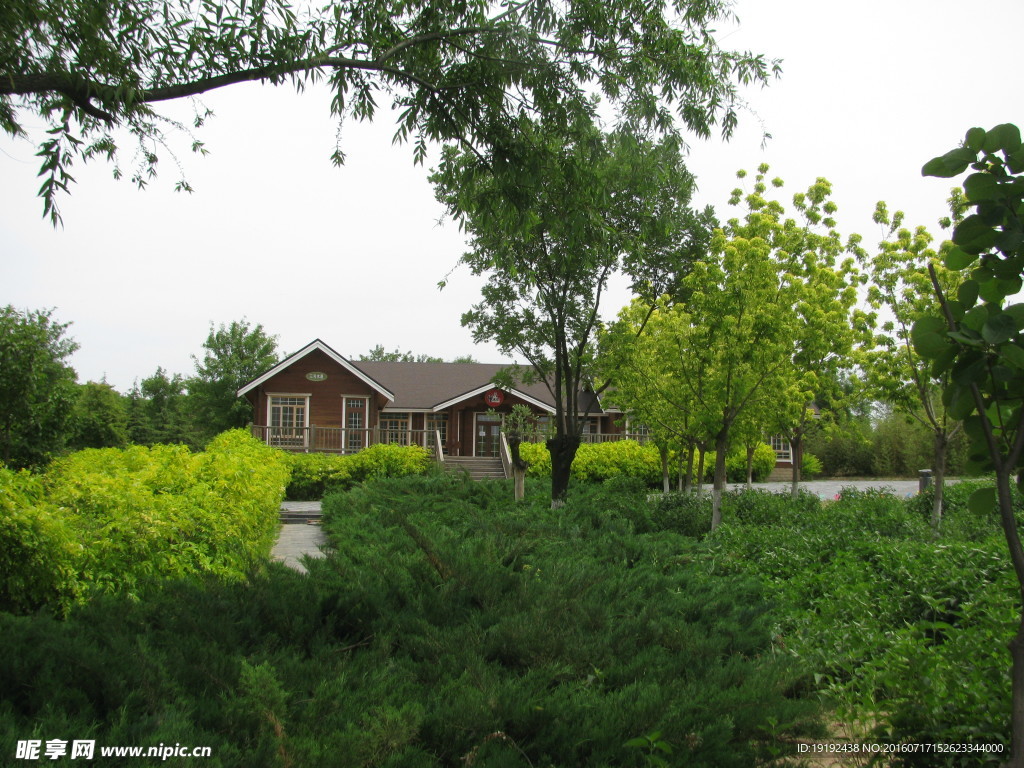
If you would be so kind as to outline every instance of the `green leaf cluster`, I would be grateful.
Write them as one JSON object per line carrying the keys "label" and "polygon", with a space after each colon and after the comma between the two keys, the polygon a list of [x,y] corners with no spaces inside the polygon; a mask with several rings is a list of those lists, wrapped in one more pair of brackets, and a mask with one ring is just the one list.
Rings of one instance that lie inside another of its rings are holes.
{"label": "green leaf cluster", "polygon": [[[622,120],[671,132],[675,120],[698,135],[731,134],[737,122],[739,83],[767,82],[780,68],[759,55],[721,50],[708,29],[730,12],[722,0],[697,0],[683,8],[653,6],[634,0],[580,0],[568,6],[551,0],[506,3],[405,1],[357,0],[342,4],[294,6],[286,0],[123,0],[110,4],[76,0],[42,4],[15,0],[0,19],[0,129],[17,137],[35,120],[48,128],[39,150],[45,213],[58,223],[57,196],[70,188],[74,163],[100,156],[115,163],[115,175],[121,177],[119,126],[138,147],[132,181],[143,188],[156,176],[160,152],[167,151],[173,130],[183,131],[191,151],[206,154],[203,142],[191,135],[211,114],[198,105],[193,126],[187,127],[158,114],[158,104],[245,82],[290,83],[298,90],[325,81],[332,89],[331,113],[339,119],[373,120],[384,98],[396,117],[395,141],[412,141],[415,161],[423,162],[428,142],[457,142],[476,148],[496,143],[507,126],[522,114],[547,115],[564,121],[596,111],[590,96],[597,92],[616,107]],[[180,179],[175,188],[190,192],[188,181]],[[332,157],[339,164],[345,157],[340,146]]]}
{"label": "green leaf cluster", "polygon": [[[986,131],[977,127],[968,131],[962,146],[925,164],[923,174],[951,178],[969,169],[973,172],[964,180],[962,207],[975,210],[957,223],[945,264],[965,274],[955,294],[945,292],[933,276],[934,287],[942,305],[943,316],[921,317],[913,326],[912,340],[917,353],[932,361],[932,372],[949,376],[943,394],[943,403],[954,418],[963,419],[971,445],[971,459],[975,467],[995,470],[1002,479],[1021,470],[1024,442],[1024,304],[1010,302],[1021,291],[1024,266],[1024,148],[1018,127],[1007,123]],[[1009,521],[1008,487],[1000,486],[1000,509],[1018,576],[1024,585],[1024,551]],[[979,505],[996,501],[979,496]]]}
{"label": "green leaf cluster", "polygon": [[246,399],[237,396],[237,390],[278,363],[277,337],[269,335],[260,323],[252,324],[244,318],[226,326],[222,324],[215,329],[212,324],[204,346],[203,358],[193,357],[197,373],[187,381],[190,418],[197,431],[205,440],[226,430],[244,427],[252,421],[252,406]]}
{"label": "green leaf cluster", "polygon": [[[814,671],[814,685],[823,692],[845,723],[868,723],[859,735],[867,740],[1009,743],[1010,696],[1005,651],[1014,621],[1016,590],[998,523],[989,512],[971,511],[968,500],[981,489],[993,493],[993,480],[954,484],[947,489],[942,531],[938,539],[930,527],[932,500],[929,495],[903,500],[884,489],[844,489],[837,500],[779,507],[773,515],[736,514],[706,540],[712,572],[756,574],[780,603],[779,642]],[[911,765],[984,765],[1002,762],[1006,755],[949,756],[927,755]],[[1024,504],[1017,496],[1017,519],[1024,522]],[[711,510],[704,510],[705,531]]]}
{"label": "green leaf cluster", "polygon": [[0,307],[0,462],[12,467],[21,468],[41,465],[63,449],[72,429],[72,412],[78,393],[75,383],[76,375],[66,360],[79,346],[65,335],[68,324],[54,322],[51,310],[21,312],[12,306]]}

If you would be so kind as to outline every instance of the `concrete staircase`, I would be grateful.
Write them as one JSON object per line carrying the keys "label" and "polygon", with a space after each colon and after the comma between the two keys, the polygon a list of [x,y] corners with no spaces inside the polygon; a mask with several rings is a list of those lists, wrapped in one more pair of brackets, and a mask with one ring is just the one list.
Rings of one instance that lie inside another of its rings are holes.
{"label": "concrete staircase", "polygon": [[282,503],[279,513],[279,521],[284,524],[302,524],[317,523],[322,519],[321,502],[317,501],[307,502],[291,502],[287,501]]}
{"label": "concrete staircase", "polygon": [[505,479],[501,458],[446,456],[443,465],[446,472],[453,473],[467,472],[472,480],[477,481],[487,479]]}

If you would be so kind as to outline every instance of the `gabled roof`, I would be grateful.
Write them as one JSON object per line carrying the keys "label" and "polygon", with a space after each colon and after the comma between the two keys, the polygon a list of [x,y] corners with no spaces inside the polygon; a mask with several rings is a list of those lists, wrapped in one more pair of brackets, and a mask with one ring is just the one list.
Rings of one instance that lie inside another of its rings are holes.
{"label": "gabled roof", "polygon": [[[321,340],[317,339],[239,389],[236,394],[241,396],[256,388],[300,359],[317,349],[390,401],[387,407],[389,411],[439,411],[479,395],[495,387],[494,379],[513,364],[400,362],[382,361],[349,361]],[[519,385],[503,390],[542,410],[555,413],[555,406],[551,394],[543,382]],[[590,392],[581,394],[580,403],[583,411],[595,414],[603,413],[597,397]]]}
{"label": "gabled roof", "polygon": [[[440,411],[462,401],[479,395],[495,387],[494,379],[512,364],[359,361],[356,365],[397,393],[394,401],[387,406],[391,410],[419,410]],[[543,383],[520,385],[506,391],[541,409],[553,413],[555,409],[549,392]]]}
{"label": "gabled roof", "polygon": [[319,339],[316,339],[297,352],[289,356],[263,374],[256,378],[237,390],[236,395],[241,396],[252,390],[282,371],[295,362],[316,350],[321,351],[335,362],[391,401],[395,401],[395,396],[390,390],[363,371]]}

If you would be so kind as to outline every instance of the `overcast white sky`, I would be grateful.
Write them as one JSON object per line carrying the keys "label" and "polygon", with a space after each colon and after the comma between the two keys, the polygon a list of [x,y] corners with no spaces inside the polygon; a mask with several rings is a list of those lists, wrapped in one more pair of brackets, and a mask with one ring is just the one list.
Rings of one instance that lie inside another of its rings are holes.
{"label": "overcast white sky", "polygon": [[[474,346],[458,318],[477,298],[478,285],[465,269],[455,271],[443,292],[435,286],[457,265],[464,243],[454,223],[443,222],[424,168],[412,166],[410,147],[390,145],[393,129],[386,113],[374,125],[347,124],[342,137],[349,162],[339,170],[329,163],[337,129],[328,112],[329,93],[249,85],[211,94],[204,101],[218,116],[200,131],[210,156],[179,155],[195,195],[170,192],[180,174],[165,154],[162,174],[145,193],[111,178],[111,168],[101,161],[78,169],[72,195],[62,200],[64,228],[55,230],[41,216],[34,145],[0,139],[0,303],[26,308],[54,307],[82,348],[72,360],[81,381],[105,378],[123,392],[159,367],[188,375],[211,325],[246,318],[278,336],[282,352],[292,352],[317,337],[353,358],[377,344],[450,358],[468,353],[485,362],[501,360],[494,347]],[[814,0],[741,0],[735,5],[742,24],[721,27],[723,46],[783,58],[784,74],[771,87],[746,93],[751,109],[731,143],[694,141],[689,163],[700,184],[698,203],[714,205],[724,220],[736,170],[768,162],[786,182],[786,198],[823,176],[833,182],[841,232],[860,232],[870,244],[880,237],[869,217],[878,198],[908,213],[907,224],[923,223],[935,232],[951,183],[919,175],[925,161],[954,147],[970,126],[1022,121],[1020,33],[1024,26],[1022,0],[865,0],[845,4]],[[629,298],[621,293],[607,306],[611,315]],[[762,128],[775,137],[762,150]]]}

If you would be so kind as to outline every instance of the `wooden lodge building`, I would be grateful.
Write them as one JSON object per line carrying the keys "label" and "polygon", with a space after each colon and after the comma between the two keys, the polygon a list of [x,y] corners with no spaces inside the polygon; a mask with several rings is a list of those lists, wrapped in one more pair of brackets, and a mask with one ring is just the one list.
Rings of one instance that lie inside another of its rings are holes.
{"label": "wooden lodge building", "polygon": [[[499,457],[502,419],[517,403],[530,407],[541,426],[554,415],[555,405],[543,382],[502,389],[493,380],[508,364],[353,361],[346,359],[318,338],[239,389],[237,393],[254,405],[253,433],[268,444],[291,450],[317,452],[354,453],[374,443],[418,444],[436,453],[438,441],[445,456]],[[584,442],[626,439],[624,428],[616,423],[623,415],[617,410],[604,410],[595,394],[579,400],[586,404]]]}

